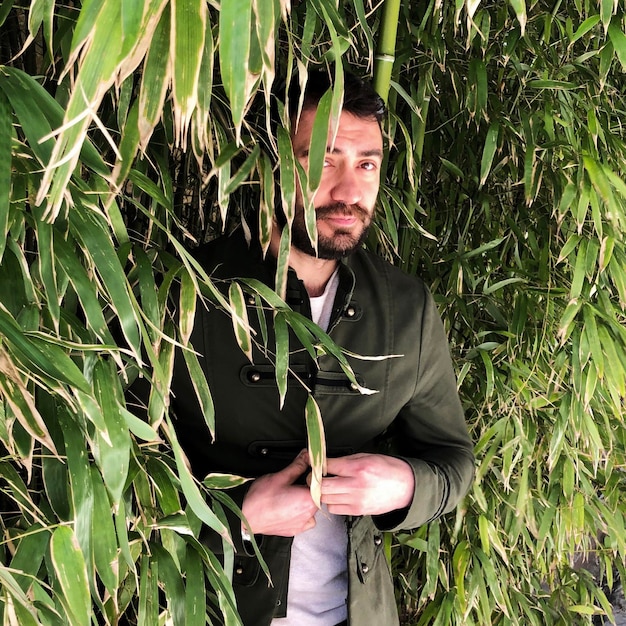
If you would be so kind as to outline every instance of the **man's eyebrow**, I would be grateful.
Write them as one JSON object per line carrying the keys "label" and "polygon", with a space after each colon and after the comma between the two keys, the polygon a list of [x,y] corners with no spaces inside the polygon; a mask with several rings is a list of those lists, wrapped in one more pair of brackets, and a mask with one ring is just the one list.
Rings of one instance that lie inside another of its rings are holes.
{"label": "man's eyebrow", "polygon": [[[384,156],[383,150],[377,148],[362,150],[357,153],[359,157],[377,157],[382,160]],[[340,155],[346,152],[336,147],[332,149],[329,145],[326,150],[326,154],[338,154]],[[308,157],[311,151],[307,148],[296,154],[300,157],[304,158]]]}

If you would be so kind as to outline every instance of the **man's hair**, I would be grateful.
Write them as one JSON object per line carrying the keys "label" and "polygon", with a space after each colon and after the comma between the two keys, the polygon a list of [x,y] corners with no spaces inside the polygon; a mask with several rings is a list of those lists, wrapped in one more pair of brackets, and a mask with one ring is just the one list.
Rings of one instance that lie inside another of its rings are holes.
{"label": "man's hair", "polygon": [[[373,118],[381,125],[385,114],[385,103],[370,83],[346,71],[344,75],[344,98],[342,110],[360,118]],[[329,74],[322,70],[313,70],[308,75],[304,93],[303,110],[309,110],[317,107],[322,97],[333,85]],[[300,84],[294,79],[289,91],[289,114],[292,120],[297,115],[300,96]]]}

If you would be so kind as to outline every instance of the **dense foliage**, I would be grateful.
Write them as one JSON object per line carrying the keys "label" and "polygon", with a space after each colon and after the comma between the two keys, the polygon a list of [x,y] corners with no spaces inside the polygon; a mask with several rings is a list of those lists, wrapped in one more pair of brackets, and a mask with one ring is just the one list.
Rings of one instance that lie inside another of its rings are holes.
{"label": "dense foliage", "polygon": [[[242,286],[233,285],[226,300],[188,254],[188,246],[242,221],[266,242],[278,175],[283,204],[290,205],[297,175],[313,190],[321,171],[298,172],[283,124],[273,142],[267,135],[271,90],[283,93],[285,79],[299,80],[309,65],[333,62],[339,87],[328,101],[311,152],[325,148],[325,123],[340,106],[342,66],[374,76],[390,104],[386,133],[389,149],[377,223],[368,244],[431,285],[447,325],[478,459],[476,484],[456,515],[389,539],[400,604],[408,624],[583,624],[611,610],[605,594],[626,578],[626,410],[626,129],[626,41],[623,7],[612,0],[466,2],[328,2],[164,0],[96,0],[67,4],[35,0],[26,8],[9,1],[0,4],[0,470],[1,493],[0,606],[5,624],[204,624],[221,612],[227,624],[239,623],[229,584],[232,556],[223,519],[233,478],[214,476],[199,484],[188,473],[167,409],[175,340],[182,345],[210,425],[213,419],[210,393],[188,340],[193,311],[209,296],[234,313],[234,328],[245,351],[253,340],[246,329]],[[125,388],[140,374],[153,384],[145,419],[126,401]],[[285,328],[299,324],[277,295],[250,284],[243,287],[261,304],[274,307]],[[196,540],[201,522],[224,533],[223,564]],[[308,416],[318,465],[324,463],[319,420],[312,402]],[[341,355],[325,336],[298,326],[312,347]],[[274,347],[279,367],[288,348],[284,341]],[[258,224],[249,209],[260,206]]]}

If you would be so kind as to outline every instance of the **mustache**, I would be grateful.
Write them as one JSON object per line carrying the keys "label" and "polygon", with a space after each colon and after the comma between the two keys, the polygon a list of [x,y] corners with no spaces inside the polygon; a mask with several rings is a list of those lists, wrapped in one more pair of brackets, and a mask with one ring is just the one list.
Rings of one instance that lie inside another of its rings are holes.
{"label": "mustache", "polygon": [[315,207],[316,217],[317,219],[325,217],[329,215],[343,215],[350,216],[355,214],[362,219],[370,219],[370,212],[359,204],[349,205],[342,203],[333,203]]}

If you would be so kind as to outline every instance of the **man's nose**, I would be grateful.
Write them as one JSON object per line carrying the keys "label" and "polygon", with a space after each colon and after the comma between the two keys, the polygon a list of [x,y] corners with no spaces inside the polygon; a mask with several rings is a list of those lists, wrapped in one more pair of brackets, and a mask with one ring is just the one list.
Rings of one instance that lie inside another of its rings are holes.
{"label": "man's nose", "polygon": [[362,186],[356,174],[351,168],[346,167],[339,170],[333,183],[330,194],[333,201],[338,203],[342,203],[348,206],[358,204],[362,198]]}

